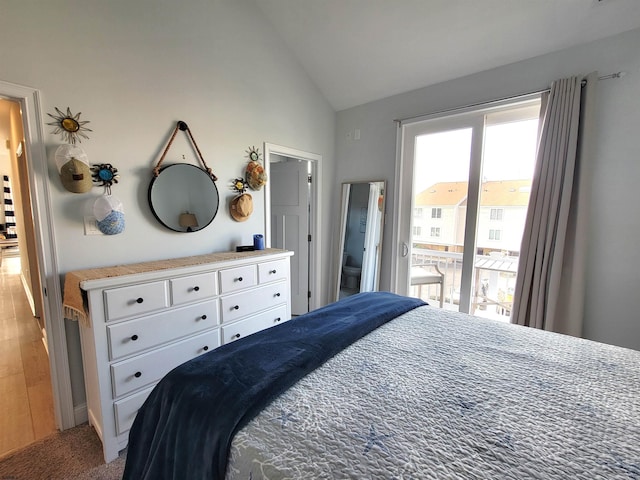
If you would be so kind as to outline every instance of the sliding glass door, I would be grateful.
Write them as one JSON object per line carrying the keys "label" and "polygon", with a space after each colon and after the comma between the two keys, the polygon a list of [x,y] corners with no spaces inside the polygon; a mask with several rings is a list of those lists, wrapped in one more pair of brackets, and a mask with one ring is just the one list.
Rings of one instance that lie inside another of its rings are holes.
{"label": "sliding glass door", "polygon": [[396,291],[405,295],[418,296],[435,305],[441,305],[445,308],[508,321],[511,309],[518,259],[535,159],[538,131],[539,97],[450,116],[427,119],[402,125],[398,223],[398,256],[396,260]]}

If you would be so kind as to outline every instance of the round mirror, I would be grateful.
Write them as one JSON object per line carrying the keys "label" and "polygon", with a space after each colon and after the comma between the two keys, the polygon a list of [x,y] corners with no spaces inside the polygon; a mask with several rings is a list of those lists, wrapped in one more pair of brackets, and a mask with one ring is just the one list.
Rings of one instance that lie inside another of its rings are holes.
{"label": "round mirror", "polygon": [[201,230],[210,224],[216,215],[219,207],[219,193],[214,181],[207,172],[196,166],[185,164],[175,164],[164,167],[157,176],[153,178],[149,187],[148,197],[150,206],[154,215],[165,227],[178,232],[191,232]]}

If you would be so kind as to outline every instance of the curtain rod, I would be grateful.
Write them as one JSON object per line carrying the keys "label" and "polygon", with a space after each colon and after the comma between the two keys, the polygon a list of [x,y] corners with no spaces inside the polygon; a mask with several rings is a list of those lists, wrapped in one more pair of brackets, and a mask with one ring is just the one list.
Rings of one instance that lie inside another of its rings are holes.
{"label": "curtain rod", "polygon": [[[408,120],[412,120],[424,117],[439,115],[446,113],[459,112],[472,108],[521,98],[523,99],[530,96],[542,94],[550,91],[550,88],[533,91],[527,93],[510,96],[494,100],[476,103],[454,108],[437,111],[425,114],[417,115],[393,120],[400,127],[402,123]],[[614,73],[598,77],[598,80],[615,79],[625,76],[628,73],[623,71],[619,71]],[[587,80],[583,79],[581,83],[582,86],[586,85]]]}
{"label": "curtain rod", "polygon": [[[614,79],[621,78],[621,77],[626,75],[628,73],[624,71],[619,71],[614,73],[598,77],[598,80]],[[587,81],[586,79],[583,79],[581,83],[582,86],[586,85]]]}

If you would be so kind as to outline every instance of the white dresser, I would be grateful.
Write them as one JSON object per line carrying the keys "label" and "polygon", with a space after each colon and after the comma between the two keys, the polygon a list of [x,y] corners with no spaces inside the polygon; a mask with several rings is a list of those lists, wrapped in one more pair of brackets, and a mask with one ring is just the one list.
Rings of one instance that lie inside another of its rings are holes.
{"label": "white dresser", "polygon": [[251,252],[230,252],[67,273],[78,284],[88,301],[88,314],[80,329],[89,421],[102,440],[105,462],[113,461],[127,444],[129,430],[138,410],[156,383],[170,370],[189,359],[290,318],[290,252],[273,249]]}

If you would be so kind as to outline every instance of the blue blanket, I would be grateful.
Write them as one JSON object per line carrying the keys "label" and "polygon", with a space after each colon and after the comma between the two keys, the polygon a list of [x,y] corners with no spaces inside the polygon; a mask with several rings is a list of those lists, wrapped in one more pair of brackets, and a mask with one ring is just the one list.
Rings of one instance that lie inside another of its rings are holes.
{"label": "blue blanket", "polygon": [[126,464],[123,480],[157,480],[166,479],[185,480],[224,479],[230,445],[235,432],[245,425],[277,396],[346,347],[395,317],[424,304],[421,300],[383,292],[358,294],[291,320],[281,325],[259,332],[200,356],[174,369],[161,380],[138,412],[130,433]]}

